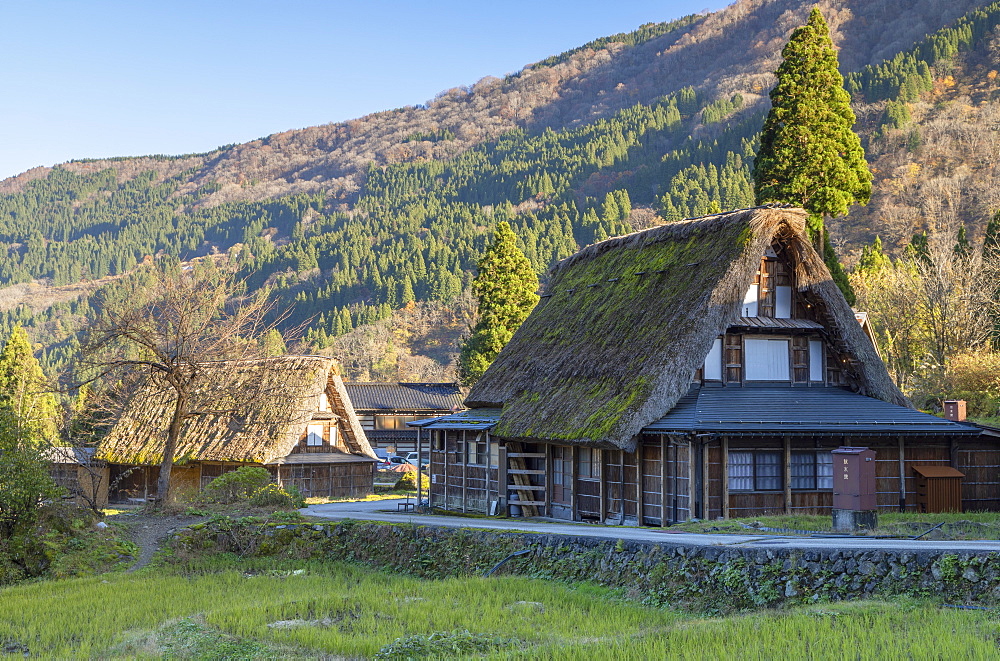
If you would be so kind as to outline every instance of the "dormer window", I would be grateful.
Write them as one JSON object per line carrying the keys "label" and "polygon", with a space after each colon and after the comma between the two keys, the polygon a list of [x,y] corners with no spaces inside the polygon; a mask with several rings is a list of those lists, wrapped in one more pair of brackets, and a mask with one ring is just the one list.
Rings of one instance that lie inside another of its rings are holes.
{"label": "dormer window", "polygon": [[715,339],[701,368],[695,372],[695,381],[722,381],[726,383],[767,382],[822,383],[827,381],[826,352],[824,341],[818,337],[805,335],[778,336],[734,334],[730,333]]}
{"label": "dormer window", "polygon": [[754,280],[746,292],[741,308],[741,317],[751,317],[791,318],[793,306],[793,269],[781,253],[782,248],[778,243],[766,251]]}

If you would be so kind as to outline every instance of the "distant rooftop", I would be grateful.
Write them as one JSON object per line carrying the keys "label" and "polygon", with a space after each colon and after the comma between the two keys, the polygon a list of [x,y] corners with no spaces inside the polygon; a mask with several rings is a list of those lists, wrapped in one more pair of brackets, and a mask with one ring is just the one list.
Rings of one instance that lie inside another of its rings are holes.
{"label": "distant rooftop", "polygon": [[458,384],[450,383],[351,382],[344,384],[355,411],[450,411],[463,409],[464,393]]}

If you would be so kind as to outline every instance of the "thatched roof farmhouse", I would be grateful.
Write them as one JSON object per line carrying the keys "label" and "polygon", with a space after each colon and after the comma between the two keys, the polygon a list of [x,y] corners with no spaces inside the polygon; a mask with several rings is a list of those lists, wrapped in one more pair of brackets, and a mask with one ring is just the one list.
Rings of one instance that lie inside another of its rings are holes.
{"label": "thatched roof farmhouse", "polygon": [[[204,485],[212,478],[241,465],[265,465],[282,481],[295,483],[316,495],[333,490],[333,474],[354,471],[363,478],[350,489],[370,491],[375,457],[332,359],[318,356],[285,356],[247,361],[223,361],[203,364],[204,377],[192,398],[191,415],[185,422],[179,439],[174,470],[191,484]],[[125,403],[123,411],[99,447],[98,457],[115,467],[149,466],[151,474],[161,462],[167,427],[175,401],[174,391],[148,378],[137,387]],[[122,490],[141,490],[144,497],[150,494],[147,474],[141,487],[134,485],[142,471],[122,470],[132,476]],[[278,470],[283,466],[295,466],[295,470]],[[313,478],[324,483],[301,482]]]}
{"label": "thatched roof farmhouse", "polygon": [[[964,446],[979,430],[914,411],[890,378],[874,346],[807,237],[802,209],[759,207],[674,223],[593,244],[556,265],[540,302],[466,398],[467,412],[415,423],[431,441],[432,504],[481,510],[513,491],[531,512],[578,519],[659,521],[766,511],[828,511],[832,468],[829,450],[845,444],[884,446],[884,506],[913,507],[911,461],[958,462]],[[1000,493],[978,494],[974,469],[966,480],[968,505],[1000,505]]]}

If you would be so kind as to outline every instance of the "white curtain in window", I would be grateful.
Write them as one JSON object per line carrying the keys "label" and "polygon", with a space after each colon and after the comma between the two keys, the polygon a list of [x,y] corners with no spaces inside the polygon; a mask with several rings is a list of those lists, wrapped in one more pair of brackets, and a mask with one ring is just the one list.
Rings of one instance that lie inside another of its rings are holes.
{"label": "white curtain in window", "polygon": [[716,338],[713,343],[712,347],[704,363],[704,369],[703,374],[705,380],[722,380],[722,342],[721,338]]}
{"label": "white curtain in window", "polygon": [[729,452],[728,472],[729,488],[732,491],[749,491],[753,490],[753,453],[749,452]]}
{"label": "white curtain in window", "polygon": [[789,367],[788,340],[762,339],[745,339],[746,367],[746,379],[752,381],[790,381]]}
{"label": "white curtain in window", "polygon": [[816,488],[815,472],[816,454],[813,452],[793,452],[791,455],[791,489],[804,489],[811,490]]}
{"label": "white curtain in window", "polygon": [[833,481],[833,460],[831,452],[817,452],[816,457],[817,489],[832,489]]}
{"label": "white curtain in window", "polygon": [[307,446],[318,446],[323,445],[324,437],[323,431],[324,431],[323,425],[307,425]]}
{"label": "white curtain in window", "polygon": [[809,342],[809,377],[810,381],[815,381],[820,382],[824,381],[823,341],[818,339],[811,339]]}
{"label": "white curtain in window", "polygon": [[742,317],[754,317],[758,316],[758,285],[755,284],[750,286],[745,295],[742,307]]}
{"label": "white curtain in window", "polygon": [[792,314],[792,288],[788,285],[775,286],[775,318],[791,318]]}

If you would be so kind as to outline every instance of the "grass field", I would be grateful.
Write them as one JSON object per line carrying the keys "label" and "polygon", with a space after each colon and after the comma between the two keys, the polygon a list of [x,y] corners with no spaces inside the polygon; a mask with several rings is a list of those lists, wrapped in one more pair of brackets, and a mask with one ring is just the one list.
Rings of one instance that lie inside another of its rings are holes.
{"label": "grass field", "polygon": [[344,658],[386,658],[456,658],[464,655],[502,659],[828,659],[997,659],[1000,624],[994,612],[947,609],[923,600],[829,604],[719,618],[705,618],[625,601],[604,589],[585,584],[569,585],[512,577],[421,580],[343,564],[295,563],[227,558],[210,564],[150,567],[140,572],[24,584],[0,590],[0,651],[49,658],[166,657],[212,659],[334,656]]}

